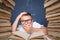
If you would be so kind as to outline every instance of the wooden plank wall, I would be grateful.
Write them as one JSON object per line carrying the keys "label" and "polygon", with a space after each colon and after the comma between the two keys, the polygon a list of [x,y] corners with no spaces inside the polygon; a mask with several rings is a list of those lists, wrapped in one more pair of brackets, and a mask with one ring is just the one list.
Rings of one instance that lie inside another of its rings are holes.
{"label": "wooden plank wall", "polygon": [[13,0],[0,0],[0,40],[7,40],[7,39],[11,34],[11,23],[10,23],[11,11],[14,9],[15,3]]}
{"label": "wooden plank wall", "polygon": [[57,39],[58,40],[60,40],[60,0],[45,0],[44,6],[46,9],[46,17],[48,21],[48,34],[51,35],[55,36]]}

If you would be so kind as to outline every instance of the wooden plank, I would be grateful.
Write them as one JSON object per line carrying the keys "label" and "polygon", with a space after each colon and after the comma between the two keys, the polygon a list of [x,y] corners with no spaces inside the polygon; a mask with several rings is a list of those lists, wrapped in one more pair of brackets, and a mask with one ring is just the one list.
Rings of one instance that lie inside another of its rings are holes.
{"label": "wooden plank", "polygon": [[53,27],[60,28],[60,23],[50,22],[48,22],[48,27]]}
{"label": "wooden plank", "polygon": [[60,29],[52,28],[54,29],[48,28],[48,31],[51,31],[60,32]]}
{"label": "wooden plank", "polygon": [[57,17],[47,18],[48,21],[56,20],[60,20],[60,16]]}
{"label": "wooden plank", "polygon": [[11,14],[7,14],[7,13],[0,12],[0,17],[5,17],[10,18],[11,16]]}
{"label": "wooden plank", "polygon": [[50,25],[47,27],[56,28],[60,28],[60,26],[50,26]]}
{"label": "wooden plank", "polygon": [[0,10],[0,11],[8,14],[10,14],[12,13],[5,10],[1,9]]}
{"label": "wooden plank", "polygon": [[11,15],[6,14],[8,15],[5,14],[1,14],[0,12],[0,17],[2,17],[10,19]]}
{"label": "wooden plank", "polygon": [[1,18],[0,19],[6,20],[10,20],[11,19]]}
{"label": "wooden plank", "polygon": [[54,7],[53,5],[47,8],[46,7],[46,12],[56,9],[60,7],[60,3],[59,2],[55,4],[54,3]]}
{"label": "wooden plank", "polygon": [[12,30],[11,27],[0,27],[0,33],[3,32],[7,32]]}
{"label": "wooden plank", "polygon": [[60,23],[48,23],[49,26],[60,26]]}
{"label": "wooden plank", "polygon": [[11,16],[11,11],[10,14],[3,11],[0,11],[0,14],[2,14]]}
{"label": "wooden plank", "polygon": [[12,0],[7,0],[11,5],[15,6],[15,2]]}
{"label": "wooden plank", "polygon": [[9,7],[13,10],[14,9],[12,5],[6,0],[3,0],[3,3],[6,4],[4,5]]}
{"label": "wooden plank", "polygon": [[12,9],[9,7],[8,7],[2,3],[0,6],[0,10],[1,9],[11,12]]}
{"label": "wooden plank", "polygon": [[10,19],[11,16],[6,15],[3,14],[1,15],[0,16],[1,19],[2,17]]}
{"label": "wooden plank", "polygon": [[60,12],[60,8],[57,8],[57,9],[49,11],[50,12],[46,12],[46,16],[49,15],[56,14],[54,13],[59,13]]}
{"label": "wooden plank", "polygon": [[47,23],[52,24],[60,24],[59,22],[57,23],[48,21],[50,22]]}
{"label": "wooden plank", "polygon": [[60,24],[56,23],[56,24],[51,23],[50,25],[48,22],[48,26],[60,26]]}
{"label": "wooden plank", "polygon": [[0,23],[9,23],[11,21],[4,19],[0,19]]}
{"label": "wooden plank", "polygon": [[60,27],[52,27],[48,26],[48,28],[53,29],[60,29]]}
{"label": "wooden plank", "polygon": [[11,5],[5,4],[5,5],[9,7],[13,10],[14,9]]}
{"label": "wooden plank", "polygon": [[47,29],[60,29],[60,28],[54,27],[49,27],[51,26],[47,27]]}
{"label": "wooden plank", "polygon": [[51,15],[46,15],[46,18],[58,16],[60,16],[60,13],[56,13]]}
{"label": "wooden plank", "polygon": [[1,16],[0,17],[1,18],[10,20],[10,18]]}
{"label": "wooden plank", "polygon": [[0,23],[0,27],[5,27],[3,26],[7,27],[5,26],[11,26],[11,23]]}
{"label": "wooden plank", "polygon": [[9,37],[11,34],[11,32],[8,32],[4,33],[0,33],[0,38]]}
{"label": "wooden plank", "polygon": [[48,31],[48,34],[52,35],[56,37],[60,37],[60,32],[56,32]]}
{"label": "wooden plank", "polygon": [[49,22],[60,23],[60,20],[51,20],[53,21],[49,21]]}
{"label": "wooden plank", "polygon": [[52,0],[48,1],[48,2],[44,4],[44,7],[47,7],[57,2],[59,0]]}

